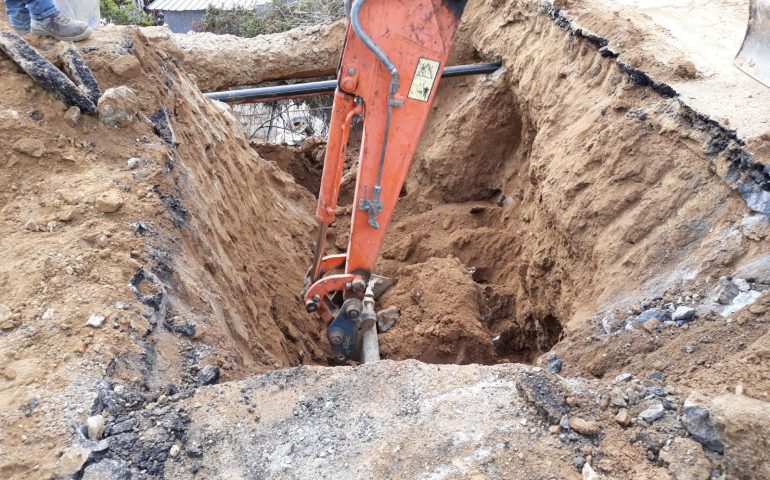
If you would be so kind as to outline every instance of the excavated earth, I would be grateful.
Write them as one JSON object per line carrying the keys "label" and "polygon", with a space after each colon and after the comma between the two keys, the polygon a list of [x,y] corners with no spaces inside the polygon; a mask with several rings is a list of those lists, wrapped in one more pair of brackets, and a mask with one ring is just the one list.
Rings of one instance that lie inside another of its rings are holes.
{"label": "excavated earth", "polygon": [[[200,89],[221,88],[223,61],[207,36],[197,58],[193,39],[178,41],[165,28],[102,28],[79,47],[103,90],[123,85],[135,90],[139,113],[131,124],[113,128],[88,115],[74,120],[63,105],[0,54],[0,358],[0,478],[159,478],[670,478],[675,479],[770,478],[770,332],[770,129],[760,112],[770,97],[764,87],[715,70],[718,57],[676,50],[692,40],[665,13],[644,11],[644,1],[618,13],[610,2],[492,1],[469,1],[456,42],[453,64],[501,59],[504,66],[492,75],[443,81],[378,264],[378,272],[398,279],[377,307],[400,313],[394,327],[380,335],[383,363],[330,368],[321,321],[305,313],[298,295],[312,250],[315,205],[324,145],[314,138],[298,148],[249,142],[227,106],[204,98]],[[326,75],[342,29],[336,24],[253,41],[239,65],[263,54],[274,60],[252,80],[233,70],[231,85],[288,76]],[[327,240],[332,251],[345,249],[357,151],[353,145],[337,218]],[[710,1],[693,25],[708,25],[708,14],[743,22],[734,13],[745,1]],[[31,42],[56,65],[63,45],[34,38]],[[759,111],[734,113],[721,93],[729,90],[739,106]],[[311,54],[279,51],[308,42]]]}

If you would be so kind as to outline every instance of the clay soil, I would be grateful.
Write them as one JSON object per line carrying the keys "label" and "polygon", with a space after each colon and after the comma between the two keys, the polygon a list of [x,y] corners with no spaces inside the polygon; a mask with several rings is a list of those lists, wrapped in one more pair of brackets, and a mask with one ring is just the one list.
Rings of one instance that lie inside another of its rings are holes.
{"label": "clay soil", "polygon": [[[377,306],[400,312],[396,324],[379,338],[385,362],[366,378],[367,367],[330,368],[322,322],[304,311],[299,295],[313,250],[315,201],[325,145],[315,138],[298,147],[250,143],[226,106],[205,99],[195,81],[206,64],[188,59],[171,34],[160,28],[104,28],[79,46],[103,90],[125,84],[137,93],[140,115],[127,127],[108,127],[95,117],[66,120],[66,107],[0,54],[0,316],[0,478],[112,478],[87,468],[110,465],[137,478],[336,478],[320,435],[333,430],[349,465],[343,478],[361,478],[365,471],[351,467],[359,448],[346,435],[371,441],[364,460],[386,479],[421,472],[427,478],[510,478],[511,463],[528,478],[580,478],[583,462],[613,478],[703,478],[744,471],[733,459],[746,457],[731,443],[725,455],[697,447],[697,462],[683,466],[665,456],[676,440],[691,440],[679,421],[678,410],[693,389],[713,398],[729,392],[767,403],[770,390],[770,223],[767,219],[767,133],[734,131],[716,112],[703,113],[663,87],[673,78],[649,56],[630,69],[623,55],[656,50],[646,42],[628,44],[626,19],[604,14],[601,5],[543,7],[531,2],[469,2],[456,43],[453,64],[500,59],[505,66],[493,75],[443,81],[376,270],[397,280]],[[660,392],[628,406],[635,418],[660,395],[668,412],[661,423],[618,423],[619,405],[609,404],[618,374],[630,374],[640,391]],[[354,142],[344,179],[338,218],[326,239],[330,252],[346,249],[357,153]],[[696,309],[692,319],[644,327],[638,316],[649,310],[673,312],[678,307]],[[105,444],[85,438],[84,421],[97,413],[106,418]],[[332,51],[338,37],[316,27],[285,38],[317,35],[322,52]],[[336,403],[348,408],[343,429],[332,412],[319,428],[313,415]],[[625,40],[608,56],[587,26]],[[37,38],[31,42],[56,65],[62,45]],[[386,428],[394,418],[413,429],[393,446]],[[566,413],[595,421],[592,430],[559,425]],[[441,403],[438,396],[452,398],[451,409],[407,420]],[[735,299],[719,300],[727,277],[736,280]],[[495,444],[485,453],[470,448],[482,439]],[[463,406],[452,394],[477,405],[462,419]],[[305,471],[289,471],[293,451]],[[301,438],[302,448],[286,444],[282,437]],[[94,315],[105,318],[98,328],[85,324]],[[401,361],[464,365],[445,368]],[[484,387],[499,392],[480,403]],[[663,43],[663,30],[644,38]],[[384,450],[403,454],[392,464]],[[653,75],[642,82],[637,67]],[[687,59],[666,63],[673,71]]]}

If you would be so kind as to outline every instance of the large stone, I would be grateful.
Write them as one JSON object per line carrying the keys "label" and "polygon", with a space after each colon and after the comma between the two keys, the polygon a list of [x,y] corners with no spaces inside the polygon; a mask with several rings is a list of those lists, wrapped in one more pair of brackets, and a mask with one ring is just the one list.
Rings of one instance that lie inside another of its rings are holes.
{"label": "large stone", "polygon": [[770,478],[770,403],[739,395],[726,394],[712,399],[710,411],[725,447],[725,462],[728,478],[742,480]]}
{"label": "large stone", "polygon": [[41,140],[27,137],[23,137],[15,142],[12,147],[14,151],[37,158],[42,157],[46,151],[45,144]]}
{"label": "large stone", "polygon": [[92,314],[89,318],[86,323],[86,325],[95,328],[100,328],[102,325],[105,319],[105,317],[100,315],[94,314]]}
{"label": "large stone", "polygon": [[566,397],[565,388],[557,375],[538,370],[523,375],[516,383],[519,393],[542,414],[551,425],[557,423],[570,411],[566,403]]}
{"label": "large stone", "polygon": [[654,403],[649,407],[645,410],[640,413],[639,417],[646,422],[651,423],[663,417],[665,409],[662,403],[658,401]]}
{"label": "large stone", "polygon": [[589,420],[585,420],[581,418],[577,417],[570,417],[569,420],[569,427],[579,433],[586,436],[594,436],[598,434],[600,430],[598,423],[595,421]]}
{"label": "large stone", "polygon": [[715,294],[717,302],[723,305],[729,305],[740,292],[738,286],[731,280],[726,277],[720,277],[718,286],[717,286]]}
{"label": "large stone", "polygon": [[685,428],[691,436],[706,448],[720,453],[724,451],[724,446],[720,439],[718,432],[707,407],[708,402],[706,398],[694,391],[685,401],[682,410],[682,422]]}
{"label": "large stone", "polygon": [[700,444],[692,440],[685,438],[675,438],[669,446],[665,447],[660,451],[659,458],[663,463],[668,465],[669,471],[676,480],[709,480],[711,472],[711,465]]}
{"label": "large stone", "polygon": [[121,195],[117,191],[111,190],[99,195],[94,202],[97,210],[104,213],[113,213],[120,209],[123,205],[123,200]]}
{"label": "large stone", "polygon": [[6,321],[10,318],[11,318],[12,312],[9,307],[5,306],[7,305],[0,304],[0,323],[2,323]]}
{"label": "large stone", "polygon": [[200,369],[196,376],[197,383],[200,385],[208,385],[216,383],[219,378],[220,374],[220,369],[213,365],[207,365]]}
{"label": "large stone", "polygon": [[659,321],[663,322],[671,319],[671,314],[668,310],[658,309],[650,309],[643,312],[635,318],[638,323],[643,323],[656,317]]}
{"label": "large stone", "polygon": [[99,440],[102,436],[104,432],[105,428],[105,421],[103,415],[94,415],[87,419],[86,423],[88,438],[92,440]]}
{"label": "large stone", "polygon": [[96,463],[89,465],[83,470],[82,480],[129,480],[131,477],[130,471],[126,463],[122,460],[104,459]]}
{"label": "large stone", "polygon": [[15,315],[14,316],[12,312],[7,306],[0,304],[0,330],[11,330],[16,328],[21,325],[21,319],[19,314]]}
{"label": "large stone", "polygon": [[128,78],[132,78],[138,75],[141,70],[141,65],[138,59],[133,55],[128,54],[119,57],[112,61],[110,65],[111,70],[119,77]]}
{"label": "large stone", "polygon": [[721,314],[723,317],[727,317],[752,304],[761,296],[761,292],[752,290],[745,292],[740,292],[729,305],[722,309]]}
{"label": "large stone", "polygon": [[626,408],[620,408],[618,412],[615,417],[615,421],[622,426],[626,427],[630,425],[632,421],[632,418],[629,412]]}
{"label": "large stone", "polygon": [[601,322],[603,330],[608,334],[621,330],[625,325],[625,319],[621,318],[613,312],[608,312],[602,317]]}
{"label": "large stone", "polygon": [[64,112],[63,117],[68,124],[73,127],[77,126],[80,120],[81,116],[81,112],[80,108],[76,106],[72,106]]}
{"label": "large stone", "polygon": [[696,312],[694,308],[686,306],[678,306],[672,315],[672,320],[679,322],[684,322],[692,320],[694,317]]}
{"label": "large stone", "polygon": [[138,109],[138,98],[133,90],[125,86],[121,86],[108,89],[100,98],[97,107],[100,119],[105,124],[109,126],[119,126],[124,127],[130,125],[135,119]]}

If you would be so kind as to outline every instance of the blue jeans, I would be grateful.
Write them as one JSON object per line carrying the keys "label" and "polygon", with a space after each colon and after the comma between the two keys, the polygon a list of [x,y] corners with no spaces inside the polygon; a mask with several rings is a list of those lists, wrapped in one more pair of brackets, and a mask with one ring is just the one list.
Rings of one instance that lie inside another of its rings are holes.
{"label": "blue jeans", "polygon": [[40,21],[60,11],[52,0],[5,0],[5,4],[10,23],[13,28],[25,30],[30,28],[31,19],[35,19],[36,21]]}

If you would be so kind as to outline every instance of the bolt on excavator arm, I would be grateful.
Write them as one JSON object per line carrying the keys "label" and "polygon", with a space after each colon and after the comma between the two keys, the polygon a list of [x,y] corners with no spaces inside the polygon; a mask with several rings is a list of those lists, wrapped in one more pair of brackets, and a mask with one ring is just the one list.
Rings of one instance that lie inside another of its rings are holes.
{"label": "bolt on excavator arm", "polygon": [[[314,262],[308,273],[304,295],[306,310],[317,313],[328,323],[327,333],[335,360],[342,362],[350,359],[364,361],[380,358],[373,354],[372,334],[376,343],[373,306],[374,284],[373,269],[432,104],[466,0],[355,0],[347,3],[349,23],[340,64],[316,215],[319,223],[319,234]],[[355,116],[363,117],[363,134],[347,253],[323,257],[327,226],[334,221],[350,125]]]}

